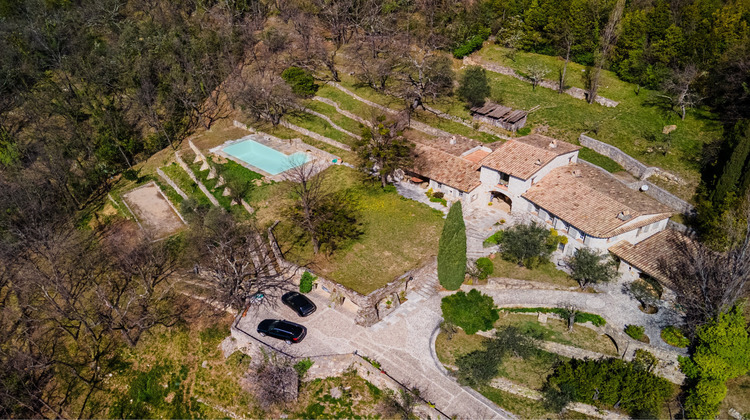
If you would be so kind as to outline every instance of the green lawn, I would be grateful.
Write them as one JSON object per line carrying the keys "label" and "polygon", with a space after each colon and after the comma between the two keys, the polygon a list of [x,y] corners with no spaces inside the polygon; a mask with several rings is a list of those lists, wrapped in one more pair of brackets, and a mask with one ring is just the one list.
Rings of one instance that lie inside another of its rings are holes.
{"label": "green lawn", "polygon": [[310,109],[327,116],[336,124],[349,132],[360,135],[362,134],[362,124],[341,114],[332,106],[316,100],[310,100],[305,103],[306,108]]}
{"label": "green lawn", "polygon": [[578,283],[574,280],[566,273],[557,269],[553,263],[549,262],[544,263],[532,270],[511,262],[504,260],[499,254],[493,259],[494,271],[492,277],[502,277],[530,281],[549,283],[559,286],[568,287],[578,286]]}
{"label": "green lawn", "polygon": [[606,156],[600,154],[588,148],[584,147],[579,151],[579,158],[598,166],[607,171],[612,173],[623,171],[623,167],[613,160]]}
{"label": "green lawn", "polygon": [[[439,117],[432,113],[422,110],[417,110],[411,117],[416,120],[437,128],[451,133],[460,135],[484,142],[493,142],[501,139],[496,136],[478,131],[462,124]],[[358,85],[353,78],[344,75],[340,84],[361,97],[381,105],[389,107],[393,109],[400,110],[404,108],[403,102],[396,98],[380,93],[369,87]],[[347,105],[353,108],[345,107],[339,102],[340,106],[365,118],[367,114],[371,113],[372,108],[350,97],[334,87],[326,87],[337,90],[339,95],[330,95],[330,90],[319,91],[318,94],[329,98],[338,102],[333,96],[338,96],[343,95],[348,97]],[[360,114],[357,103],[370,109],[366,111],[364,115]]]}
{"label": "green lawn", "polygon": [[[308,263],[316,273],[349,287],[365,295],[382,286],[408,271],[426,262],[430,256],[436,255],[438,241],[443,224],[443,214],[422,204],[403,198],[394,191],[384,191],[375,183],[363,184],[360,173],[347,167],[335,166],[327,170],[328,184],[339,191],[348,190],[358,204],[359,218],[364,232],[362,236],[329,255],[322,253],[316,256],[312,255],[312,246],[296,228],[283,222],[279,227],[279,238],[294,243],[288,256],[302,263]],[[283,206],[291,204],[286,197],[281,200],[266,200],[270,206],[263,211],[283,214]],[[271,207],[278,202],[280,207]]]}
{"label": "green lawn", "polygon": [[[721,136],[721,127],[710,114],[703,110],[691,110],[683,122],[676,113],[652,105],[652,92],[643,89],[636,95],[636,86],[619,80],[612,72],[604,72],[600,95],[621,102],[616,108],[608,108],[598,105],[589,105],[584,101],[565,95],[560,95],[550,89],[538,88],[533,91],[531,85],[511,77],[489,72],[493,99],[514,108],[529,109],[537,105],[542,107],[528,116],[528,126],[549,125],[551,135],[567,141],[575,141],[581,132],[586,131],[591,137],[616,146],[633,157],[649,165],[656,166],[675,172],[686,180],[694,190],[699,180],[699,164],[703,145]],[[562,60],[548,56],[519,52],[515,62],[510,61],[499,46],[488,46],[480,50],[479,57],[520,70],[529,62],[543,62],[552,70],[563,64]],[[648,139],[661,137],[662,127],[673,124],[678,128],[672,133],[671,147],[666,154],[656,151],[659,143]],[[568,84],[581,87],[582,66],[572,63],[568,67]],[[691,193],[679,190],[685,199]]]}
{"label": "green lawn", "polygon": [[196,183],[191,180],[186,172],[175,162],[172,163],[161,168],[164,173],[177,184],[177,186],[185,192],[188,197],[195,199],[200,205],[211,205],[210,201],[200,189]]}
{"label": "green lawn", "polygon": [[618,355],[617,349],[609,338],[598,333],[589,328],[579,325],[574,325],[573,331],[568,331],[567,323],[557,319],[548,319],[546,323],[542,324],[538,322],[536,314],[527,314],[509,313],[501,311],[500,318],[495,325],[496,328],[507,326],[513,326],[517,327],[523,331],[538,333],[546,341],[551,341],[609,355],[616,356]]}
{"label": "green lawn", "polygon": [[288,114],[285,118],[287,121],[293,124],[307,129],[313,132],[347,145],[352,146],[355,144],[355,139],[332,127],[328,122],[321,118],[311,114],[302,112]]}

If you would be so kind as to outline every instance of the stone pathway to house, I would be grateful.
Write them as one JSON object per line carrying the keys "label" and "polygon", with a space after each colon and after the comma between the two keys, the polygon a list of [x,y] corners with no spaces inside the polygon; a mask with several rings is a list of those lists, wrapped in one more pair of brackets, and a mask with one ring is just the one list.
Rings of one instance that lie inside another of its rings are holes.
{"label": "stone pathway to house", "polygon": [[[508,226],[513,222],[514,218],[506,212],[489,207],[483,208],[476,208],[465,211],[464,218],[466,224],[467,244],[467,259],[473,262],[479,258],[487,256],[498,251],[498,247],[494,246],[485,248],[483,244],[487,238],[503,227]],[[499,223],[502,219],[506,222],[503,224]]]}

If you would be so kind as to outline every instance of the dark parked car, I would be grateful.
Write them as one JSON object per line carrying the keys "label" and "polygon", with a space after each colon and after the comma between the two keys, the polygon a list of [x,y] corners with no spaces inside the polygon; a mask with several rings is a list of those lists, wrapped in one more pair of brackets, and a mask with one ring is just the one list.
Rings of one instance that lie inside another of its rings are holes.
{"label": "dark parked car", "polygon": [[296,312],[299,316],[304,317],[308,316],[316,311],[316,306],[310,299],[303,295],[297,292],[291,291],[282,296],[282,302],[288,306]]}
{"label": "dark parked car", "polygon": [[283,340],[288,344],[297,343],[301,341],[305,336],[307,331],[306,327],[289,321],[283,320],[265,319],[258,325],[257,330],[258,334],[264,337],[268,336]]}

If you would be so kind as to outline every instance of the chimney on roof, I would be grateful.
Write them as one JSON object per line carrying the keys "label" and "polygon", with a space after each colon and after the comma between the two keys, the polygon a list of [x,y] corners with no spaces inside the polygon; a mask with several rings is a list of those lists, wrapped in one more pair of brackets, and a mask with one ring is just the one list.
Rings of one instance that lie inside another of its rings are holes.
{"label": "chimney on roof", "polygon": [[549,148],[551,149],[555,149],[557,146],[557,141],[558,140],[554,139],[549,143]]}
{"label": "chimney on roof", "polygon": [[452,136],[449,142],[451,145],[455,145],[456,141],[456,137],[454,136]]}
{"label": "chimney on roof", "polygon": [[581,177],[582,175],[581,171],[579,170],[573,170],[572,172],[573,176],[577,177]]}
{"label": "chimney on roof", "polygon": [[540,166],[541,166],[542,162],[541,159],[537,159],[535,162],[535,165]]}
{"label": "chimney on roof", "polygon": [[623,221],[626,221],[632,218],[632,216],[629,210],[623,210],[625,211],[621,211],[617,216],[617,218]]}

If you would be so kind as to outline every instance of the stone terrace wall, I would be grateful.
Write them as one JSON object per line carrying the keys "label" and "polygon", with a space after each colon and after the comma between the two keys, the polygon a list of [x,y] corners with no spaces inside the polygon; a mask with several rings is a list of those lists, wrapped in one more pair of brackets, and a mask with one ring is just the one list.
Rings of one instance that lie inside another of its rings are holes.
{"label": "stone terrace wall", "polygon": [[598,153],[608,157],[619,164],[628,172],[640,179],[645,179],[653,173],[651,169],[639,161],[621,151],[619,148],[597,140],[583,134],[579,135],[579,141],[581,145],[591,149]]}
{"label": "stone terrace wall", "polygon": [[632,157],[623,152],[617,147],[599,141],[583,134],[579,135],[579,141],[582,145],[591,149],[598,153],[610,158],[622,166],[626,171],[640,179],[639,181],[624,184],[630,188],[636,190],[640,189],[643,185],[647,185],[648,189],[645,193],[660,202],[682,213],[690,213],[694,210],[694,206],[662,188],[645,179],[659,172],[667,173],[660,169],[655,167],[649,167]]}
{"label": "stone terrace wall", "polygon": [[648,188],[645,193],[660,202],[684,214],[691,214],[694,210],[694,206],[660,187],[648,181],[644,180],[631,183],[626,185],[632,189],[638,189],[643,185],[647,185]]}

